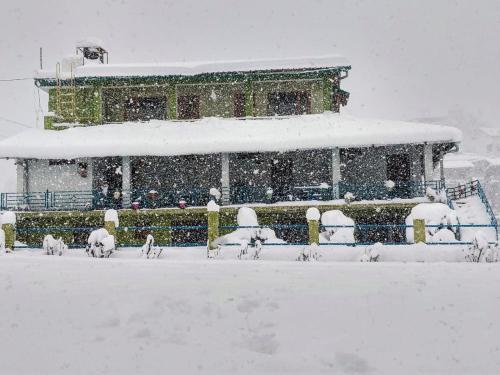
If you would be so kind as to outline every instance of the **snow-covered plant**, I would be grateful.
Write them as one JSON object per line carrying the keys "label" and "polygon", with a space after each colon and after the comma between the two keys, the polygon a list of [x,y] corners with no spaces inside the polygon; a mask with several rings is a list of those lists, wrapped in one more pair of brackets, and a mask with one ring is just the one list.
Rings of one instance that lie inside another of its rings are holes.
{"label": "snow-covered plant", "polygon": [[361,257],[360,261],[363,262],[379,262],[380,252],[384,245],[382,243],[378,242],[374,244],[366,247],[364,253]]}
{"label": "snow-covered plant", "polygon": [[88,256],[101,258],[105,257],[109,257],[115,250],[115,240],[114,236],[110,235],[106,229],[101,228],[91,232],[88,239],[86,248],[86,252]]}
{"label": "snow-covered plant", "polygon": [[395,185],[395,182],[391,180],[387,180],[387,182],[386,180],[384,184],[386,188],[386,189],[390,190],[389,191],[394,189]]}
{"label": "snow-covered plant", "polygon": [[483,231],[477,231],[475,235],[471,245],[465,250],[465,257],[466,261],[471,262],[479,263],[480,262],[499,262],[499,252],[498,243],[490,244],[487,237]]}
{"label": "snow-covered plant", "polygon": [[344,199],[346,204],[350,204],[351,202],[355,200],[355,197],[353,193],[349,192],[348,192],[344,195]]}
{"label": "snow-covered plant", "polygon": [[354,243],[355,241],[354,235],[355,223],[353,219],[344,215],[342,211],[338,210],[331,210],[324,212],[321,216],[321,223],[324,229],[320,234],[320,243]]}
{"label": "snow-covered plant", "polygon": [[163,250],[163,248],[154,245],[154,237],[150,234],[148,234],[146,239],[146,243],[142,246],[141,251],[142,257],[149,259],[158,258],[161,254]]}
{"label": "snow-covered plant", "polygon": [[66,244],[64,242],[60,236],[60,238],[56,240],[53,236],[49,234],[44,237],[43,244],[43,254],[46,255],[57,255],[61,256],[66,252],[68,248]]}
{"label": "snow-covered plant", "polygon": [[212,187],[211,189],[210,187],[209,193],[212,198],[214,201],[218,201],[221,197],[221,192],[216,188]]}
{"label": "snow-covered plant", "polygon": [[319,249],[320,249],[318,244],[314,243],[313,244],[303,247],[297,259],[299,261],[318,261],[321,256]]}
{"label": "snow-covered plant", "polygon": [[444,189],[439,191],[439,192],[434,189],[430,187],[426,187],[426,195],[427,199],[431,202],[438,203],[446,203],[447,199],[446,195],[446,191]]}

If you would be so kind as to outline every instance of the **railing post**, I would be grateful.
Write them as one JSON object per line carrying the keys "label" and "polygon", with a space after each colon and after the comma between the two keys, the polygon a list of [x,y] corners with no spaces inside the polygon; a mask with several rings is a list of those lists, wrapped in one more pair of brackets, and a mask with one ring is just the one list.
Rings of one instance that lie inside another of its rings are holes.
{"label": "railing post", "polygon": [[3,213],[1,217],[2,228],[4,232],[5,236],[5,248],[8,253],[14,250],[16,235],[16,228],[15,230],[16,222],[16,215],[13,211],[8,211]]}
{"label": "railing post", "polygon": [[413,222],[414,242],[417,243],[421,242],[422,243],[426,243],[425,221],[424,219],[423,219],[414,219]]}
{"label": "railing post", "polygon": [[319,227],[320,213],[318,209],[314,207],[312,207],[307,210],[306,214],[306,218],[308,223],[308,231],[309,243],[310,245],[315,244],[319,244]]}
{"label": "railing post", "polygon": [[104,226],[110,235],[113,235],[115,238],[115,243],[116,241],[116,235],[117,233],[116,228],[120,226],[119,225],[118,213],[116,210],[112,209],[108,209],[105,213],[104,220]]}
{"label": "railing post", "polygon": [[208,226],[207,243],[209,255],[210,258],[210,251],[215,249],[218,247],[213,243],[219,236],[219,212],[220,208],[212,199],[207,205]]}

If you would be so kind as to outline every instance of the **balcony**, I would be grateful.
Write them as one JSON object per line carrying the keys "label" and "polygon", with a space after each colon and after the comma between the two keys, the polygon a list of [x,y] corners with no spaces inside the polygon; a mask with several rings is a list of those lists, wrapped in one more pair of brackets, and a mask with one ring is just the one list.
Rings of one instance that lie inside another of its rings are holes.
{"label": "balcony", "polygon": [[[184,201],[186,206],[205,206],[210,198],[209,193],[206,189],[193,188],[188,190],[160,189],[155,190],[145,189],[135,189],[130,192],[122,192],[104,195],[101,191],[55,191],[20,193],[0,193],[0,210],[38,211],[87,210],[115,208],[168,208],[179,207],[180,202]],[[316,201],[325,202],[343,199],[347,193],[351,193],[356,201],[365,200],[376,200],[409,199],[426,196],[427,187],[439,191],[445,187],[443,181],[429,181],[425,182],[397,182],[392,186],[383,182],[366,184],[357,184],[341,182],[333,186],[302,186],[282,188],[278,191],[274,191],[266,187],[247,186],[243,187],[231,187],[229,194],[229,203],[236,205],[258,203],[273,204],[283,202],[291,203],[296,202]]]}

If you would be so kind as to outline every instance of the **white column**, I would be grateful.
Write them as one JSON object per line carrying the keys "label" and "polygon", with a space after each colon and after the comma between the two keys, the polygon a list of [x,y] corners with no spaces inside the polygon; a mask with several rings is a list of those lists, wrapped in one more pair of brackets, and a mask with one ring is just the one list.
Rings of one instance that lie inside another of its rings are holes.
{"label": "white column", "polygon": [[424,144],[424,177],[425,181],[429,181],[433,180],[433,159],[432,144]]}
{"label": "white column", "polygon": [[229,154],[224,152],[221,156],[221,184],[222,204],[225,205],[230,204],[230,187]]}
{"label": "white column", "polygon": [[122,159],[122,208],[129,208],[131,205],[131,175],[130,156],[123,156]]}
{"label": "white column", "polygon": [[340,149],[337,147],[332,149],[332,185],[333,199],[341,198],[339,196],[339,188],[338,184],[341,180],[341,176],[340,163],[341,165],[340,156]]}
{"label": "white column", "polygon": [[26,162],[22,159],[17,159],[16,162],[16,191],[18,194],[22,194],[24,192],[25,188],[25,181],[24,162]]}

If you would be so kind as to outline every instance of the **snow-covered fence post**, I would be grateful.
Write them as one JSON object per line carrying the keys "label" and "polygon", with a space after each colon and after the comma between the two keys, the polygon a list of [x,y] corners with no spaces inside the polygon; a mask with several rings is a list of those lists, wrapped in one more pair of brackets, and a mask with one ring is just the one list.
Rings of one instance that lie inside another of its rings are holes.
{"label": "snow-covered fence post", "polygon": [[108,233],[116,238],[116,228],[120,226],[119,225],[118,213],[116,210],[112,209],[108,209],[105,213],[104,220],[104,226]]}
{"label": "snow-covered fence post", "polygon": [[425,219],[414,219],[413,221],[414,241],[416,243],[420,243],[418,242],[424,243],[426,242]]}
{"label": "snow-covered fence post", "polygon": [[207,237],[208,245],[208,249],[211,250],[215,249],[214,243],[215,239],[219,237],[219,213],[220,207],[212,199],[207,205],[208,217],[208,239]]}
{"label": "snow-covered fence post", "polygon": [[312,207],[307,210],[306,214],[306,218],[308,223],[308,230],[309,244],[319,244],[319,225],[320,213],[318,209],[314,207]]}
{"label": "snow-covered fence post", "polygon": [[16,237],[16,232],[15,228],[16,222],[16,216],[14,212],[7,211],[2,214],[1,219],[1,225],[5,235],[5,248],[7,252],[13,251]]}

